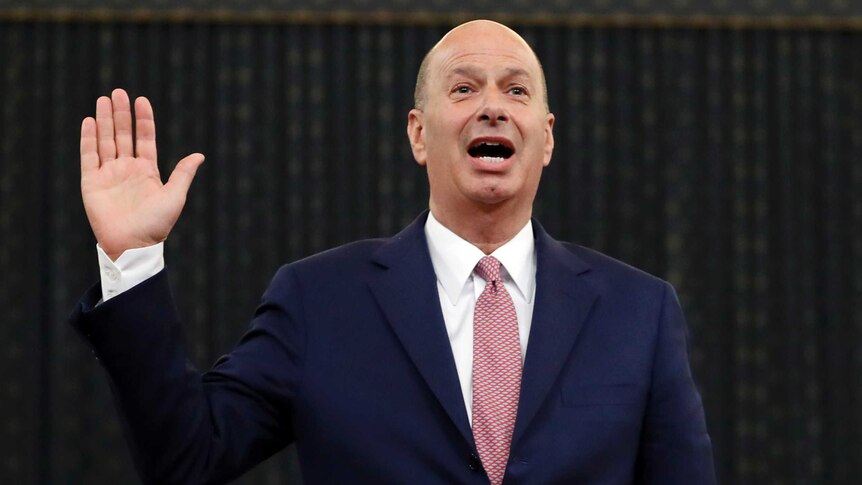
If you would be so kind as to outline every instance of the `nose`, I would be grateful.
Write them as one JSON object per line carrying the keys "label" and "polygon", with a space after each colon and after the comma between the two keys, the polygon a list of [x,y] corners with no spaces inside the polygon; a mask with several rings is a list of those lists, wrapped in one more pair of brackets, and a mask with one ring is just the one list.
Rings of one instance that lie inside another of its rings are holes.
{"label": "nose", "polygon": [[477,112],[477,121],[486,122],[493,126],[499,123],[506,123],[509,119],[509,115],[502,102],[500,93],[488,93],[484,98],[484,102]]}

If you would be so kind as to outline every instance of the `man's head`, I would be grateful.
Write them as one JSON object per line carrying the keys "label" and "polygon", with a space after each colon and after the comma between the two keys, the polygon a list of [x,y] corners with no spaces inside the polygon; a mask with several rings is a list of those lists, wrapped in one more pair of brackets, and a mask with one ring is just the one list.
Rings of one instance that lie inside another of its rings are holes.
{"label": "man's head", "polygon": [[[414,107],[421,110],[425,102],[425,91],[428,73],[428,67],[433,54],[436,50],[432,48],[426,55],[420,65],[418,72],[414,90]],[[534,52],[533,55],[539,65],[539,70],[541,77],[542,96],[546,111],[550,111],[549,106],[546,80],[544,74],[543,68]],[[488,22],[503,28],[520,38],[517,33],[501,24],[497,24],[489,21],[480,21],[475,22]],[[470,23],[459,26],[460,27],[465,27]]]}
{"label": "man's head", "polygon": [[552,132],[555,117],[548,111],[546,89],[541,65],[529,45],[515,31],[495,22],[481,20],[464,23],[450,31],[430,51],[423,62],[417,79],[416,106],[408,115],[408,134],[416,162],[427,167],[431,192],[431,208],[437,213],[488,211],[505,206],[520,213],[531,210],[542,170],[550,161],[554,143]]}

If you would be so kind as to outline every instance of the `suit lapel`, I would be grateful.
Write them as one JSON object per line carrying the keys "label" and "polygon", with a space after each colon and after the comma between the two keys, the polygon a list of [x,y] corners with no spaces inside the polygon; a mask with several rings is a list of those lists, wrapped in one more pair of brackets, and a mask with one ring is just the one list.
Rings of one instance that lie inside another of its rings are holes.
{"label": "suit lapel", "polygon": [[472,447],[473,441],[453,356],[441,310],[436,284],[436,278],[430,258],[424,232],[424,225],[427,215],[427,210],[409,226],[381,247],[374,255],[374,260],[380,267],[380,271],[368,281],[372,291],[395,333],[425,381],[455,425]]}
{"label": "suit lapel", "polygon": [[533,220],[537,254],[536,291],[533,316],[525,360],[519,405],[512,445],[516,444],[540,408],[557,378],[597,297],[597,291],[579,275],[589,271],[589,266],[561,244],[548,236],[537,222]]}

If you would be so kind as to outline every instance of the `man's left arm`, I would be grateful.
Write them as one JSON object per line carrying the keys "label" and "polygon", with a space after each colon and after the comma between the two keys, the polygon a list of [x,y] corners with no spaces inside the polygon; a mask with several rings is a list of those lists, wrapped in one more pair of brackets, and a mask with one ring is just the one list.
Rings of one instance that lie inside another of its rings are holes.
{"label": "man's left arm", "polygon": [[702,402],[693,380],[689,364],[687,334],[684,317],[674,289],[665,282],[659,319],[655,353],[653,361],[651,385],[641,438],[638,468],[638,484],[680,484],[691,485],[712,484],[716,483],[711,442],[706,426]]}

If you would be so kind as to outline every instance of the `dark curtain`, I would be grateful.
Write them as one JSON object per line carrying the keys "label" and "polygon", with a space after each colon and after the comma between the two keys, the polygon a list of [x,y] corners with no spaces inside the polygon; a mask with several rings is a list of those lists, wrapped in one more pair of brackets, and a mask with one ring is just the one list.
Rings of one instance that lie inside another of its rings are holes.
{"label": "dark curtain", "polygon": [[[299,23],[7,21],[0,23],[0,408],[3,420],[0,472],[4,483],[101,484],[137,482],[103,371],[64,320],[81,293],[98,278],[94,244],[80,203],[78,141],[81,118],[94,112],[95,98],[118,86],[153,100],[163,176],[187,153],[200,150],[208,156],[192,188],[187,206],[167,245],[167,259],[193,362],[205,368],[236,342],[271,276],[279,265],[358,238],[393,235],[428,205],[425,172],[413,162],[404,131],[417,67],[424,53],[449,25]],[[862,46],[862,29],[514,25],[535,47],[546,69],[552,109],[557,115],[555,156],[543,179],[535,214],[554,236],[588,245],[669,280],[676,286],[689,320],[693,369],[703,395],[721,481],[730,484],[852,484],[862,476]],[[262,465],[238,483],[275,484],[299,477],[294,455],[290,449]]]}

